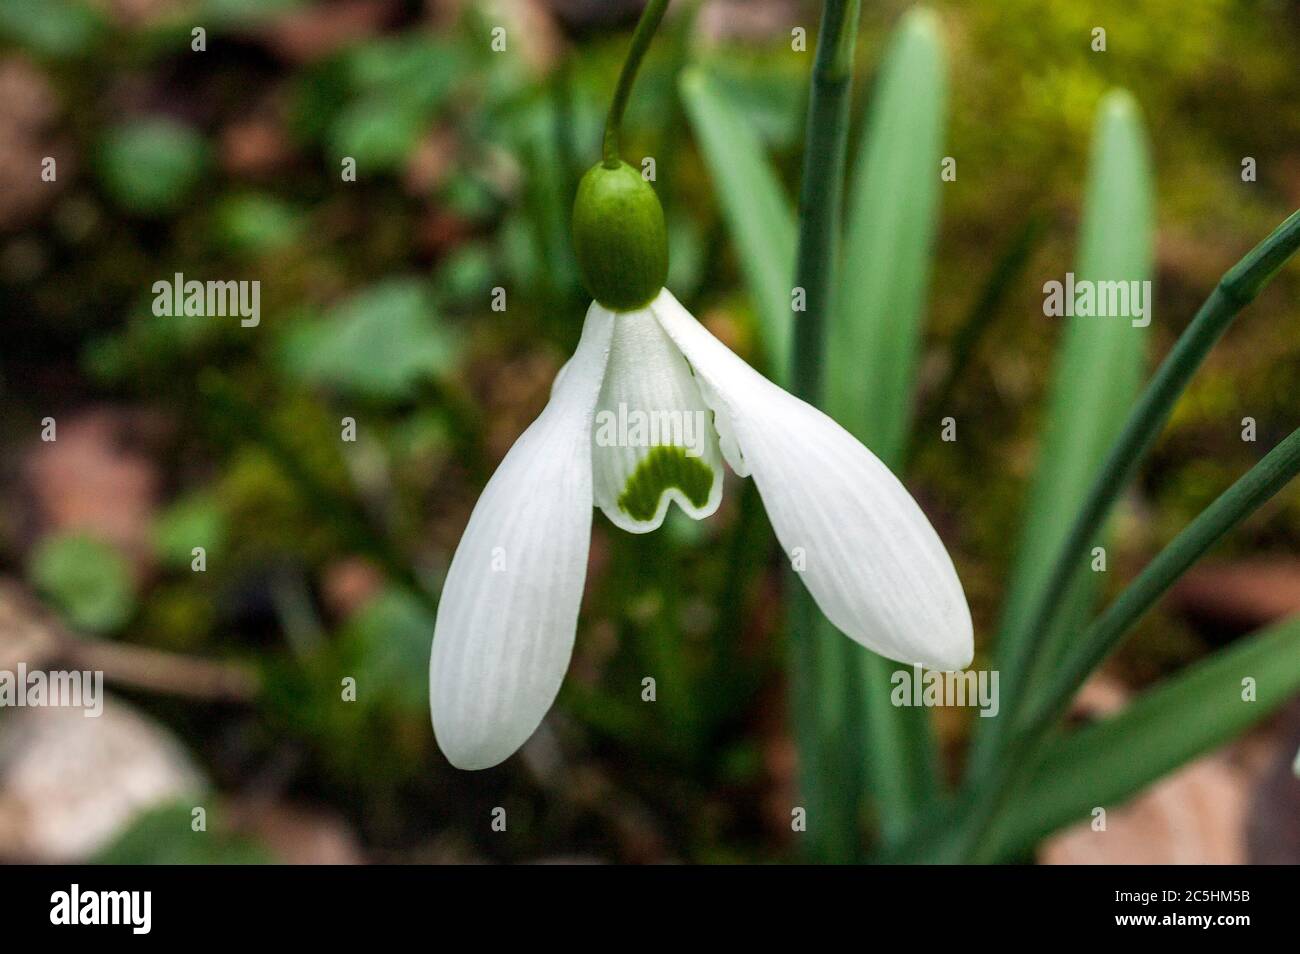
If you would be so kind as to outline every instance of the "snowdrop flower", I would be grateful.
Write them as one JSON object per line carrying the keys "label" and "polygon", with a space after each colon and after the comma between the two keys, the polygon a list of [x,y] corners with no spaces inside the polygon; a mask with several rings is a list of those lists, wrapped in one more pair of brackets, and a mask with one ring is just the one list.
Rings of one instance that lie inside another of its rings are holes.
{"label": "snowdrop flower", "polygon": [[430,670],[432,722],[440,749],[460,769],[480,769],[498,764],[519,748],[536,729],[558,693],[571,656],[585,579],[594,506],[619,528],[639,534],[657,529],[672,503],[697,520],[715,513],[723,493],[723,461],[739,476],[754,478],[778,539],[825,616],[853,640],[894,660],[946,670],[966,667],[973,655],[972,620],[951,559],[924,514],[896,477],[873,454],[828,416],[765,379],[697,322],[665,287],[667,248],[662,210],[653,190],[636,170],[608,157],[582,179],[574,209],[575,247],[582,275],[593,296],[576,352],[557,376],[547,407],[511,448],[480,497],[450,565],[437,615]]}

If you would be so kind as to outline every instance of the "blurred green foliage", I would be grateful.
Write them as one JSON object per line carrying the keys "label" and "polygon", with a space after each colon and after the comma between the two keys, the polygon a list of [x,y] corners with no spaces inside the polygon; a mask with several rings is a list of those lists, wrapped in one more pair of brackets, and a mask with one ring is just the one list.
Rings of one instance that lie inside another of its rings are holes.
{"label": "blurred green foliage", "polygon": [[74,626],[93,633],[111,632],[120,628],[128,619],[134,607],[134,586],[129,565],[124,556],[107,543],[84,534],[66,533],[47,536],[31,554],[29,568],[29,576],[33,586],[61,611]]}
{"label": "blurred green foliage", "polygon": [[173,865],[198,864],[267,864],[274,860],[271,854],[253,839],[234,834],[224,827],[219,816],[209,812],[203,831],[193,831],[193,807],[187,803],[176,803],[153,809],[141,815],[113,841],[98,852],[92,863],[111,865],[135,865],[150,864]]}
{"label": "blurred green foliage", "polygon": [[11,0],[0,7],[0,36],[13,42],[34,54],[52,57],[71,57],[82,53],[102,36],[104,24],[102,15],[90,4],[81,2],[51,2],[46,0]]}
{"label": "blurred green foliage", "polygon": [[148,214],[161,214],[173,211],[201,181],[206,161],[206,143],[201,134],[191,128],[167,119],[156,118],[131,122],[113,128],[106,134],[101,150],[102,173],[106,190],[126,210]]}
{"label": "blurred green foliage", "polygon": [[317,322],[305,320],[295,324],[285,342],[282,363],[287,375],[309,383],[330,386],[342,392],[391,399],[409,396],[416,383],[447,373],[453,365],[456,355],[445,327],[439,324],[425,281],[390,279],[374,286],[335,307],[325,319]]}

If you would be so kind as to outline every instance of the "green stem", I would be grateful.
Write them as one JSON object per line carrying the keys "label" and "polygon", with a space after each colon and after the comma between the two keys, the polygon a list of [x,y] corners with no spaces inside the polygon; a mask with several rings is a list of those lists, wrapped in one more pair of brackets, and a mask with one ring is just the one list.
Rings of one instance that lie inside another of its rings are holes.
{"label": "green stem", "polygon": [[1043,750],[1043,744],[1066,711],[1072,698],[1091,672],[1101,664],[1129,630],[1184,573],[1219,540],[1279,492],[1300,470],[1300,429],[1296,430],[1210,505],[1164,549],[1081,636],[1061,666],[1013,728],[1009,746],[985,795],[976,797],[963,853],[975,861],[988,861],[995,844],[998,817],[1037,766]]}
{"label": "green stem", "polygon": [[[856,860],[860,842],[858,815],[861,773],[860,732],[853,722],[861,717],[850,651],[855,647],[823,619],[806,590],[787,575],[793,713],[800,754],[801,783],[808,815],[808,855],[820,861],[849,862]],[[804,292],[806,311],[794,322],[791,391],[816,405],[820,397],[826,320],[830,314],[840,231],[851,75],[859,11],[859,0],[827,0],[824,6],[811,84],[800,202],[801,212],[795,282]]]}
{"label": "green stem", "polygon": [[811,85],[802,177],[796,275],[796,285],[804,290],[806,311],[794,321],[791,391],[814,404],[820,396],[826,319],[830,315],[834,272],[838,254],[847,137],[850,84],[859,10],[858,0],[826,0],[821,23]]}
{"label": "green stem", "polygon": [[608,168],[617,168],[620,162],[620,139],[623,116],[640,65],[650,45],[667,8],[668,0],[649,0],[635,29],[627,56],[624,62],[607,117],[603,145],[603,164]]}
{"label": "green stem", "polygon": [[[1009,672],[1026,674],[1021,684],[1029,689],[1042,676],[1044,640],[1027,638],[1027,634],[1044,634],[1050,631],[1055,612],[1121,490],[1132,480],[1137,468],[1168,419],[1173,406],[1208,353],[1235,318],[1300,246],[1300,211],[1295,212],[1226,274],[1173,347],[1131,412],[1123,430],[1107,456],[1057,556],[1051,575],[1020,636],[1010,642],[1019,649],[1004,666]],[[1004,700],[1003,725],[1014,725],[1024,692]],[[1006,736],[1004,731],[995,739],[993,756],[982,763],[987,768],[997,765]]]}

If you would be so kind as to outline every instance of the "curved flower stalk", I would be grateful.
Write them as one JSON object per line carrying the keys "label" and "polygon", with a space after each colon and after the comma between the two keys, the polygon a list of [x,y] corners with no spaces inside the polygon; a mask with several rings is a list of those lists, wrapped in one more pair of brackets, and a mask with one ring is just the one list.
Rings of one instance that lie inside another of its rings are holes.
{"label": "curved flower stalk", "polygon": [[440,748],[457,768],[482,769],[501,763],[528,739],[554,702],[570,660],[585,579],[593,506],[623,530],[640,533],[658,529],[672,503],[697,520],[715,513],[723,494],[723,461],[740,477],[753,476],[779,541],[823,614],[848,637],[888,657],[937,669],[963,669],[973,657],[970,611],[949,554],[918,505],[886,466],[830,417],[764,378],[707,331],[664,286],[668,254],[662,210],[652,187],[618,156],[618,124],[636,66],[666,4],[653,0],[638,27],[606,130],[604,159],[585,174],[574,207],[575,251],[592,298],[577,351],[557,376],[548,405],[509,452],[483,491],[452,561],[437,614],[430,670],[431,719]]}

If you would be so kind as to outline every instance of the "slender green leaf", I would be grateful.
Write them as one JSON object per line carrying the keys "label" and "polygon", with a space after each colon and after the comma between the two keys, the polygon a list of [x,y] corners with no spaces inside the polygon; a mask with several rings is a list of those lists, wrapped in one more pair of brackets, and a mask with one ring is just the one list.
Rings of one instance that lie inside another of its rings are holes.
{"label": "slender green leaf", "polygon": [[938,217],[941,154],[946,107],[946,69],[938,22],[931,12],[915,9],[904,18],[887,51],[871,101],[855,171],[849,207],[841,276],[828,353],[828,411],[861,439],[886,463],[894,467],[901,459],[911,414],[918,355]]}
{"label": "slender green leaf", "polygon": [[[1184,671],[1142,695],[1119,714],[1069,735],[1052,746],[1035,772],[1015,812],[1005,815],[999,838],[1003,856],[1025,849],[1057,828],[1088,816],[1093,807],[1117,805],[1171,770],[1227,742],[1300,692],[1300,617],[1294,617],[1241,641]],[[1252,679],[1256,695],[1252,702],[1244,698],[1243,680]]]}
{"label": "slender green leaf", "polygon": [[[826,352],[827,382],[825,410],[896,470],[901,464],[913,401],[917,359],[938,214],[938,189],[946,97],[944,57],[937,19],[927,11],[916,10],[906,15],[887,51],[871,101],[854,178],[837,299]],[[883,841],[888,844],[902,835],[914,812],[938,790],[938,768],[932,727],[926,711],[889,706],[891,673],[898,666],[867,650],[851,645],[849,663],[861,677],[860,697],[865,708],[865,760],[870,779],[866,787],[877,802]]]}
{"label": "slender green leaf", "polygon": [[[1053,562],[1048,582],[1022,627],[1025,634],[1050,629],[1056,611],[1067,596],[1079,564],[1122,489],[1133,479],[1138,467],[1168,419],[1175,402],[1183,392],[1213,346],[1245,308],[1300,247],[1300,210],[1292,214],[1225,274],[1179,338],[1127,416],[1123,428],[1108,453]],[[1035,641],[1020,634],[1013,644],[1028,657],[1015,663],[1021,669],[1028,663],[1032,674]],[[985,757],[982,765],[996,765],[999,760]]]}
{"label": "slender green leaf", "polygon": [[[978,770],[993,753],[992,739],[1022,696],[1027,640],[1045,639],[1044,655],[1050,659],[1065,634],[1079,632],[1094,606],[1096,577],[1087,565],[1080,565],[1050,629],[1041,633],[1025,626],[1050,578],[1053,556],[1060,550],[1105,456],[1139,390],[1146,360],[1150,299],[1143,293],[1146,317],[1080,315],[1042,319],[1066,324],[1049,396],[1038,465],[1032,484],[1002,618],[999,643],[1002,695],[1008,702],[1002,719],[989,721],[977,744],[975,763]],[[1059,282],[1062,300],[1070,287],[1089,288],[1085,283],[1148,281],[1151,276],[1154,226],[1152,177],[1139,111],[1130,94],[1116,90],[1103,99],[1097,114],[1074,283],[1062,276]],[[1134,301],[1128,300],[1128,312],[1135,314]]]}
{"label": "slender green leaf", "polygon": [[[1284,484],[1300,467],[1296,435],[1292,435],[1223,495],[1154,560],[1079,641],[1081,647],[1051,674],[1054,682],[1040,692],[1042,711],[1024,723],[1037,730],[1012,737],[1012,753],[988,760],[989,773],[968,776],[962,794],[937,821],[916,831],[896,854],[913,860],[954,861],[997,847],[998,817],[1035,767],[1025,756],[1051,727],[1049,716],[1062,710],[1073,693],[1118,638],[1204,550]],[[1300,247],[1300,213],[1296,211],[1225,273],[1167,356],[1127,417],[1123,430],[1111,448],[1055,560],[1052,577],[1026,627],[1032,631],[1048,626],[1059,601],[1068,589],[1078,561],[1122,489],[1127,485],[1164,425],[1175,402],[1218,339]]]}
{"label": "slender green leaf", "polygon": [[738,252],[740,267],[757,313],[770,371],[783,382],[790,364],[791,308],[791,282],[795,252],[795,220],[788,199],[757,138],[708,74],[696,67],[684,71],[679,85],[689,118],[719,197],[723,214]]}
{"label": "slender green leaf", "polygon": [[1084,632],[1072,641],[1069,651],[1040,684],[1034,685],[1029,707],[1012,730],[1031,730],[1063,713],[1070,699],[1094,669],[1100,665],[1128,631],[1182,575],[1214,545],[1267,502],[1300,473],[1300,428],[1296,429],[1218,497],[1164,548]]}
{"label": "slender green leaf", "polygon": [[1182,575],[1216,543],[1285,487],[1300,471],[1300,429],[1296,429],[1212,503],[1143,569],[1141,573],[1072,644],[1061,663],[1051,668],[1040,685],[1033,685],[1028,707],[1014,714],[1008,745],[999,752],[994,773],[974,779],[975,805],[952,844],[958,849],[958,857],[978,862],[996,857],[998,824],[1014,803],[1012,796],[1028,781],[1037,765],[1039,755],[1072,699],[1092,671],[1099,667],[1131,628]]}

